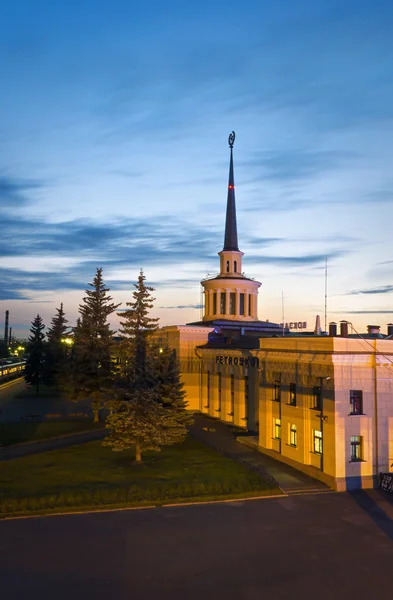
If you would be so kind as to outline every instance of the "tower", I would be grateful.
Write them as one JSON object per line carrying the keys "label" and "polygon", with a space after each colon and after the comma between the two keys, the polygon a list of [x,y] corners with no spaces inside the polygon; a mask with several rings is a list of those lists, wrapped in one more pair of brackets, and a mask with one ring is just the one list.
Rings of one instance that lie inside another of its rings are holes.
{"label": "tower", "polygon": [[244,254],[239,250],[238,245],[233,159],[233,147],[236,133],[232,132],[229,137],[230,157],[228,191],[227,200],[224,244],[223,248],[218,254],[220,258],[220,272],[215,278],[203,280],[201,283],[204,289],[204,312],[203,321],[221,320],[238,321],[258,321],[258,289],[262,283],[245,277],[242,271],[242,258]]}

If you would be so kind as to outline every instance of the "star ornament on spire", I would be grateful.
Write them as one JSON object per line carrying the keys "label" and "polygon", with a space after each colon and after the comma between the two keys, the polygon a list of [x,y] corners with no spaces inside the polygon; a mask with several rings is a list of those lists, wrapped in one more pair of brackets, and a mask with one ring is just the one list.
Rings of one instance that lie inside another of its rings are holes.
{"label": "star ornament on spire", "polygon": [[232,150],[233,148],[233,147],[235,139],[235,133],[233,130],[229,136],[228,140],[229,146]]}

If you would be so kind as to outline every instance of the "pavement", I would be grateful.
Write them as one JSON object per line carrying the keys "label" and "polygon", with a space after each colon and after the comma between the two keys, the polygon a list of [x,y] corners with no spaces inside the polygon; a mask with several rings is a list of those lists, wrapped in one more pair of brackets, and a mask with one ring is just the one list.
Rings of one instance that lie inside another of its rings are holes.
{"label": "pavement", "polygon": [[150,600],[305,600],[316,598],[326,600],[368,599],[376,596],[391,597],[391,567],[393,560],[393,504],[376,489],[368,492],[309,495],[216,504],[0,521],[0,577],[2,598],[17,600],[87,600],[129,599]]}
{"label": "pavement", "polygon": [[266,455],[237,441],[234,432],[236,428],[211,418],[197,414],[190,432],[195,438],[234,460],[260,472],[262,476],[276,483],[285,493],[293,495],[311,493],[324,493],[333,491],[326,484],[303,473],[288,465]]}

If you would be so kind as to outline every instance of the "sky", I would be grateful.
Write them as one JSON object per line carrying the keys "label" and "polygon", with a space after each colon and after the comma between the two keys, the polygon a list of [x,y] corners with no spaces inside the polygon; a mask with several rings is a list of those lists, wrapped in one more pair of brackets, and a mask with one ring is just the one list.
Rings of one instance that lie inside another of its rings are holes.
{"label": "sky", "polygon": [[[242,0],[157,1],[87,0],[56,2],[49,0],[2,0],[0,11],[0,325],[8,308],[14,336],[25,337],[37,312],[48,327],[61,301],[71,326],[75,324],[79,305],[99,266],[115,302],[129,302],[141,267],[156,299],[152,316],[160,317],[160,325],[175,325],[200,320],[201,279],[219,272],[218,253],[223,246],[229,159],[228,134],[235,130],[234,158],[239,247],[244,253],[243,270],[262,283],[259,293],[259,318],[281,323],[284,306],[284,321],[306,321],[312,330],[318,313],[324,326],[325,257],[328,263],[328,322],[349,319],[360,332],[369,324],[381,325],[383,333],[393,318],[393,43],[393,2],[389,0]],[[111,325],[118,327],[117,315]]]}

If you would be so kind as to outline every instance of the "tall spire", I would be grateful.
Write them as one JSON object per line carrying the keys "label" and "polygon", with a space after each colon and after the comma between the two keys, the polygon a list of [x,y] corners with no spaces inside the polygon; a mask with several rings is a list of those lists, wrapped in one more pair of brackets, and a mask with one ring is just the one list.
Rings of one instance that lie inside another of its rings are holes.
{"label": "tall spire", "polygon": [[224,251],[239,251],[238,245],[237,230],[235,195],[233,160],[233,146],[235,139],[235,132],[233,131],[229,136],[228,141],[230,149],[230,167],[229,172],[228,195],[227,200],[226,221],[225,228]]}

